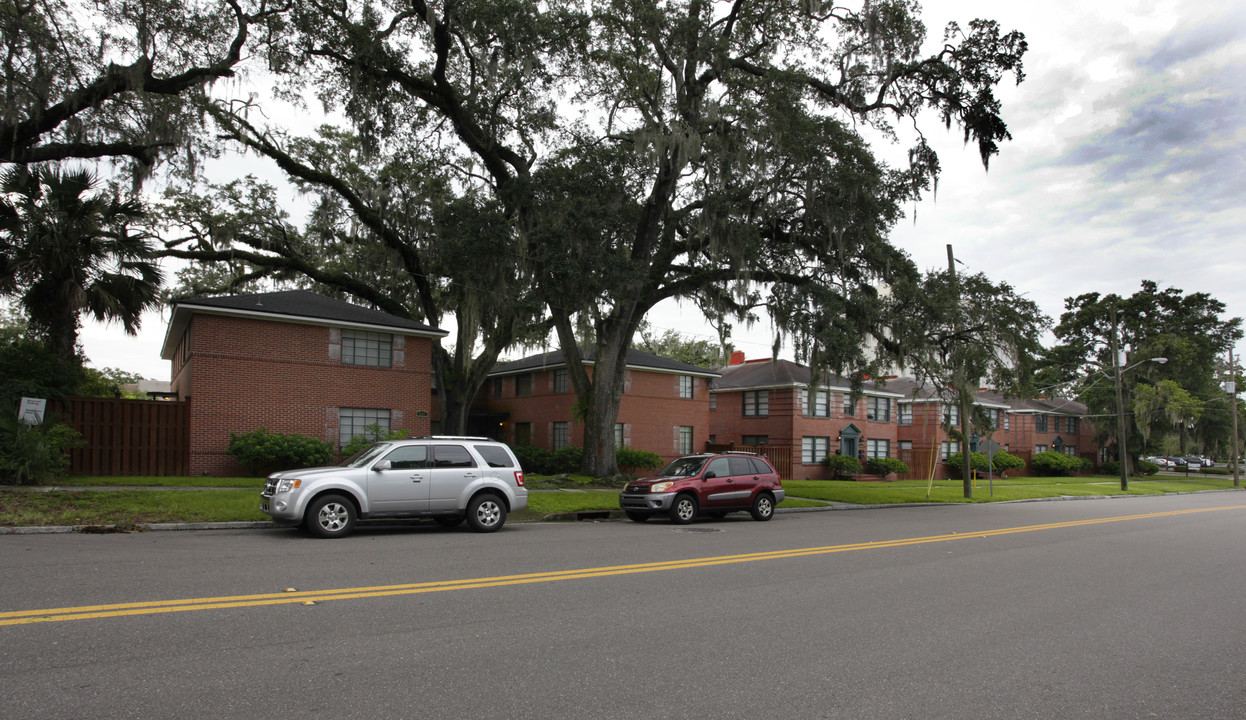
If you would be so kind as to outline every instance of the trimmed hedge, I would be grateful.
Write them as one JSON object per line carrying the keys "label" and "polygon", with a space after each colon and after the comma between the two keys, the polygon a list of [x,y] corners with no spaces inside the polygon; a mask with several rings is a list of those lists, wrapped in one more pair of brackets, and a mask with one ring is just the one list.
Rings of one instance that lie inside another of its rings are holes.
{"label": "trimmed hedge", "polygon": [[1068,476],[1088,466],[1090,462],[1078,457],[1064,454],[1049,450],[1035,455],[1031,460],[1031,468],[1036,475],[1045,476]]}
{"label": "trimmed hedge", "polygon": [[[570,474],[578,472],[582,463],[583,449],[577,446],[566,446],[556,451],[552,451],[528,445],[514,445],[512,449],[525,472],[537,475],[551,475]],[[651,452],[625,447],[616,449],[616,460],[619,468],[640,471],[659,468],[664,464],[661,456]]]}
{"label": "trimmed hedge", "polygon": [[872,458],[867,461],[866,468],[868,472],[880,475],[885,475],[893,473],[898,474],[905,474],[909,472],[909,468],[906,463],[896,458]]}
{"label": "trimmed hedge", "polygon": [[834,479],[850,479],[850,474],[861,472],[861,465],[858,459],[852,456],[840,455],[832,455],[822,460],[823,464],[830,468]]}
{"label": "trimmed hedge", "polygon": [[298,434],[269,433],[264,427],[250,432],[231,433],[231,439],[226,452],[237,459],[251,474],[263,476],[276,471],[328,465],[333,461],[335,450],[331,443]]}

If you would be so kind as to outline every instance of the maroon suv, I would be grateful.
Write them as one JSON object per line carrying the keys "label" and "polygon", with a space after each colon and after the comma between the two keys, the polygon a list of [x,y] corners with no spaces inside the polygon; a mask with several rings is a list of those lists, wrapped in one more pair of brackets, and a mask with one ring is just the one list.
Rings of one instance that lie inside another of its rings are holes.
{"label": "maroon suv", "polygon": [[765,458],[752,453],[727,452],[686,456],[674,460],[656,476],[630,482],[620,495],[620,505],[632,521],[642,522],[655,515],[667,515],[675,523],[684,524],[693,522],[701,513],[716,518],[733,511],[749,511],[753,518],[760,521],[769,520],[773,515],[775,506],[784,499],[784,493],[778,473]]}

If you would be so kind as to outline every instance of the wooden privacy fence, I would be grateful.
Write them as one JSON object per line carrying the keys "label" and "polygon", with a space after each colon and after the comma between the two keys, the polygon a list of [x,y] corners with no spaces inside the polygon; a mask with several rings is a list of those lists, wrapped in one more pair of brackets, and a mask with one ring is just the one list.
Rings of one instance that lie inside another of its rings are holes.
{"label": "wooden privacy fence", "polygon": [[158,401],[100,398],[66,398],[59,407],[64,422],[80,434],[85,443],[71,451],[69,473],[73,475],[189,475],[189,401]]}

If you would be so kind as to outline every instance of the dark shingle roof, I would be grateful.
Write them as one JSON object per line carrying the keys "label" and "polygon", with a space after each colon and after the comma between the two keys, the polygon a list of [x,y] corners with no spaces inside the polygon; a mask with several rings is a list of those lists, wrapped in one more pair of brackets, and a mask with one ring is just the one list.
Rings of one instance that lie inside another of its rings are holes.
{"label": "dark shingle roof", "polygon": [[[809,367],[787,360],[780,359],[738,364],[721,369],[722,376],[715,384],[715,389],[723,391],[757,388],[801,386],[807,386],[811,383],[812,373]],[[851,381],[844,377],[833,375],[824,375],[819,380],[819,387],[847,389],[851,387]],[[863,384],[863,392],[873,394],[898,395],[898,391],[891,387],[890,382],[883,387],[868,381]]]}
{"label": "dark shingle roof", "polygon": [[290,290],[265,293],[214,297],[190,298],[176,301],[161,356],[169,359],[192,314],[198,311],[205,311],[244,316],[264,315],[275,319],[355,326],[372,327],[411,334],[440,337],[447,335],[446,331],[408,319],[303,290]]}
{"label": "dark shingle roof", "polygon": [[[626,365],[630,368],[713,377],[718,377],[718,372],[635,349],[628,349],[626,357]],[[530,356],[517,360],[499,364],[490,372],[489,376],[507,375],[534,370],[541,370],[566,366],[565,354],[560,350]],[[595,349],[583,353],[585,364],[595,364]]]}

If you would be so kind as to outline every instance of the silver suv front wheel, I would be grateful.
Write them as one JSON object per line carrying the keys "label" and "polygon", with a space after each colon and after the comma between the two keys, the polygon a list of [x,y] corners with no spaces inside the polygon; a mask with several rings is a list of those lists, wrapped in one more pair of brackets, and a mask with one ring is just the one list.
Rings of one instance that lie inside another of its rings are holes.
{"label": "silver suv front wheel", "polygon": [[347,499],[338,495],[328,495],[315,499],[309,506],[304,517],[304,523],[307,530],[318,537],[327,538],[343,537],[352,531],[356,520],[356,516],[353,504]]}

